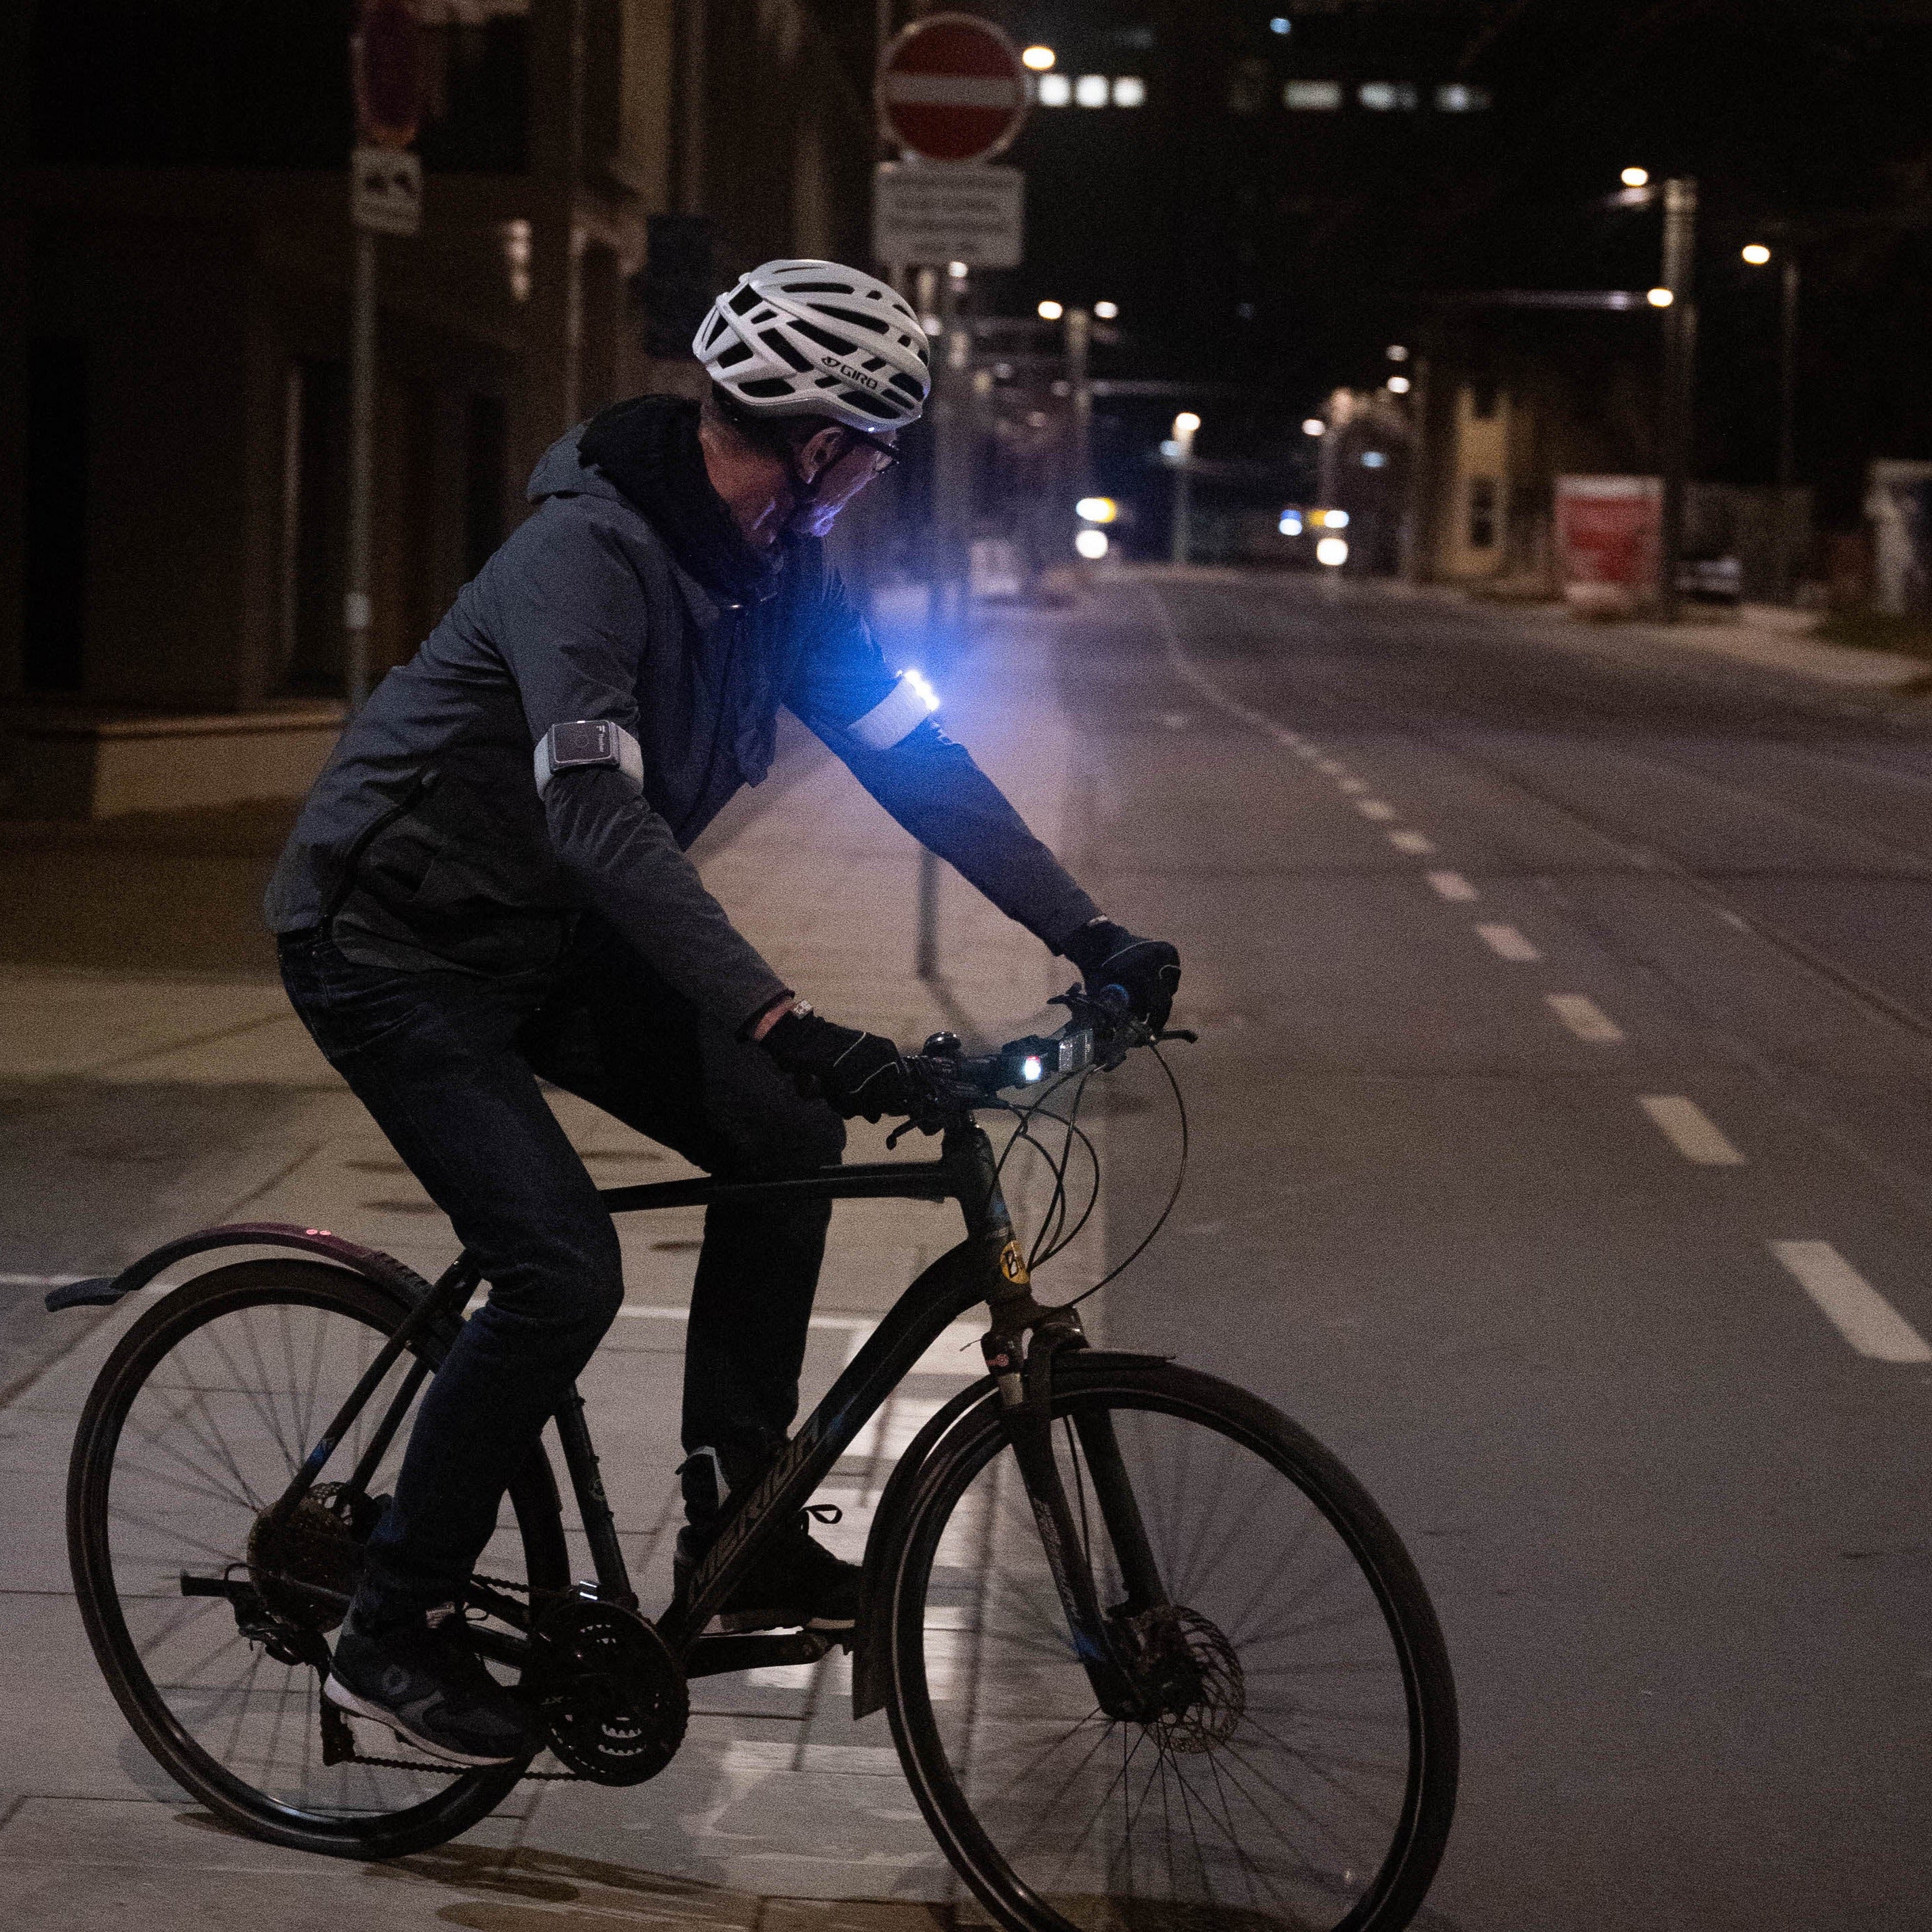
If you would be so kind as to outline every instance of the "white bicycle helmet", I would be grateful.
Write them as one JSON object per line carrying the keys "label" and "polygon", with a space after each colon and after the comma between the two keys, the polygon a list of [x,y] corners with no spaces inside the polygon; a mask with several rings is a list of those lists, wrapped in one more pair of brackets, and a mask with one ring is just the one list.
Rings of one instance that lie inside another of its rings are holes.
{"label": "white bicycle helmet", "polygon": [[714,303],[693,340],[693,352],[713,380],[747,411],[772,417],[825,416],[856,430],[875,432],[902,428],[920,418],[931,386],[928,339],[910,304],[887,284],[868,274],[824,260],[788,260],[770,261],[749,272]]}

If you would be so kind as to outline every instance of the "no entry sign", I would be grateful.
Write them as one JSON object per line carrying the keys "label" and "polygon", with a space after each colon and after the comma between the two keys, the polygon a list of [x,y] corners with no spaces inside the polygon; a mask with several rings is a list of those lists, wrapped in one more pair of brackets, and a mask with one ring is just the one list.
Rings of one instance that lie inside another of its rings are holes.
{"label": "no entry sign", "polygon": [[1018,132],[1026,116],[1025,73],[1017,51],[1003,32],[988,21],[962,13],[927,15],[908,26],[888,45],[880,61],[877,90],[878,111],[884,133],[903,150],[927,160],[950,164],[983,160],[1002,151]]}

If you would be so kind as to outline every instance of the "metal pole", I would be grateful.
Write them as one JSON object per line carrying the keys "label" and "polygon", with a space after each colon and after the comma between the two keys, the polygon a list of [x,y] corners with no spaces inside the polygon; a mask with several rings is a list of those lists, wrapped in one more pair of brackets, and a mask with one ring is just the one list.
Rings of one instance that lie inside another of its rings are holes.
{"label": "metal pole", "polygon": [[971,389],[971,338],[962,311],[968,284],[965,274],[954,274],[950,268],[940,280],[940,352],[933,400],[936,482],[935,517],[945,616],[950,622],[964,622],[968,602],[970,511],[969,424]]}
{"label": "metal pole", "polygon": [[932,852],[922,846],[920,848],[916,911],[916,974],[924,981],[939,977],[938,926],[938,916],[939,860]]}
{"label": "metal pole", "polygon": [[1787,251],[1783,261],[1780,311],[1779,423],[1777,459],[1777,584],[1780,600],[1789,604],[1796,593],[1792,550],[1792,497],[1796,488],[1795,421],[1797,326],[1801,270],[1795,255]]}
{"label": "metal pole", "polygon": [[1077,500],[1094,493],[1092,448],[1092,394],[1090,373],[1092,316],[1088,309],[1069,308],[1064,318],[1064,339],[1066,368],[1072,418],[1075,496]]}
{"label": "metal pole", "polygon": [[1659,529],[1658,602],[1664,621],[1675,621],[1679,605],[1676,568],[1683,546],[1688,478],[1690,454],[1696,326],[1694,274],[1697,183],[1687,177],[1671,178],[1664,185],[1665,213],[1661,284],[1672,298],[1664,313],[1664,363],[1660,457],[1662,497]]}
{"label": "metal pole", "polygon": [[370,680],[370,566],[374,470],[373,443],[377,317],[375,237],[360,227],[355,232],[351,321],[346,536],[344,612],[346,698],[350,716],[358,712],[368,698]]}
{"label": "metal pole", "polygon": [[1191,430],[1176,434],[1174,440],[1178,446],[1174,464],[1174,497],[1171,538],[1171,561],[1177,566],[1187,564],[1191,548],[1191,468],[1194,433]]}

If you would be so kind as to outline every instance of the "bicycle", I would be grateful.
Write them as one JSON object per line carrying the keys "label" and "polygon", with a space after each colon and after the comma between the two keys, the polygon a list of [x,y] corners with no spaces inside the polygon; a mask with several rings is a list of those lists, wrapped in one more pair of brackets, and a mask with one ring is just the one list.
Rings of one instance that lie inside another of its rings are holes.
{"label": "bicycle", "polygon": [[[685,1600],[648,1619],[632,1586],[579,1396],[554,1418],[595,1580],[571,1581],[558,1486],[541,1444],[524,1466],[463,1608],[478,1652],[535,1706],[560,1773],[522,1763],[478,1771],[374,1750],[317,1694],[412,1408],[479,1282],[466,1256],[431,1284],[395,1261],[322,1229],[240,1223],[169,1243],[113,1276],[55,1290],[50,1308],[116,1302],[185,1258],[244,1244],[301,1252],[219,1265],[166,1292],[118,1340],[88,1396],[74,1446],[67,1504],[70,1559],[86,1631],[118,1702],[141,1742],[186,1790],[235,1827],[280,1844],[367,1859],[420,1852],[474,1826],[527,1775],[638,1784],[668,1764],[683,1736],[690,1681],[710,1674],[818,1660],[838,1640],[807,1631],[723,1636],[706,1628],[772,1528],[795,1518],[862,1429],[946,1328],[983,1303],[986,1371],[929,1419],[891,1473],[868,1535],[854,1659],[854,1717],[885,1709],[905,1776],[944,1855],[994,1922],[1017,1932],[1332,1928],[1394,1932],[1418,1911],[1440,1858],[1455,1801],[1458,1732],[1450,1666],[1424,1584],[1390,1526],[1336,1458],[1258,1397],[1162,1358],[1090,1347],[1074,1306],[1036,1300],[1030,1271],[1070,1231],[1066,1169],[1086,1082],[1158,1039],[1114,1000],[1074,994],[1063,1029],[975,1058],[938,1034],[914,1061],[923,1127],[940,1138],[936,1159],[886,1160],[758,1184],[694,1178],[604,1190],[612,1213],[800,1196],[958,1202],[965,1237],[910,1285],[759,1482],[737,1496]],[[1000,1161],[976,1113],[995,1108],[1066,1124],[1046,1228],[1023,1254],[1000,1190]],[[1044,1102],[1070,1084],[1074,1102],[1063,1115]]]}

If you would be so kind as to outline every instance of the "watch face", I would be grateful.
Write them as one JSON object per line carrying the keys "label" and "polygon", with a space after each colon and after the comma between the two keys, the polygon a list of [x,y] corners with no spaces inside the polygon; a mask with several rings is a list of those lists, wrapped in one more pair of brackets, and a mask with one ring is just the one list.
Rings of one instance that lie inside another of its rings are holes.
{"label": "watch face", "polygon": [[553,763],[555,766],[613,761],[610,728],[606,722],[594,721],[560,723],[552,728]]}

